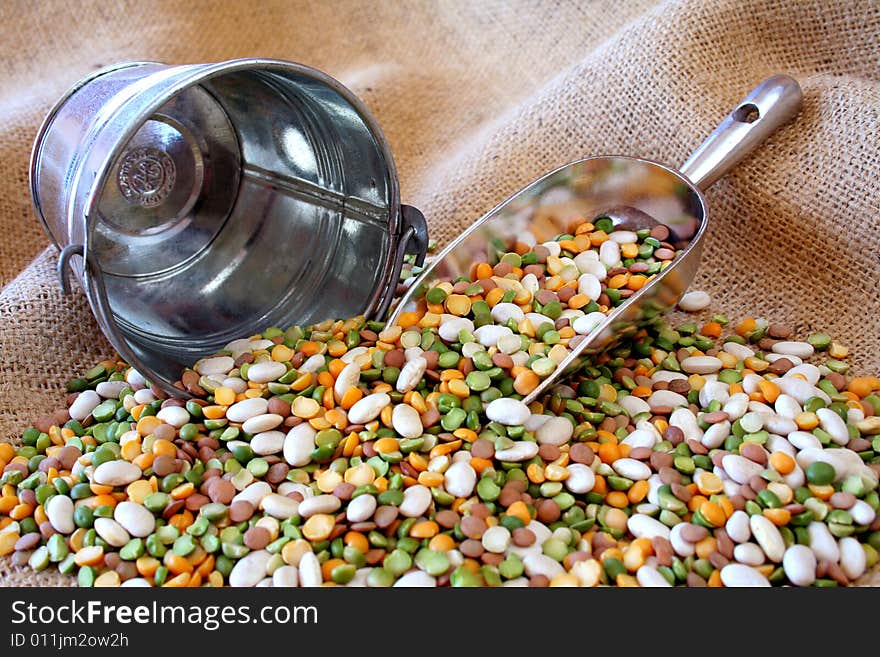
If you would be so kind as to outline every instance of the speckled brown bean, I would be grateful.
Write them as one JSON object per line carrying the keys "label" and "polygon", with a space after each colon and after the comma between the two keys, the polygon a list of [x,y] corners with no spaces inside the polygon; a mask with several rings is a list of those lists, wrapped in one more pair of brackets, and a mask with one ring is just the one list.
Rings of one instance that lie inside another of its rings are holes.
{"label": "speckled brown bean", "polygon": [[139,576],[139,574],[135,563],[130,561],[121,561],[115,568],[115,570],[123,582]]}
{"label": "speckled brown bean", "polygon": [[694,492],[689,488],[679,483],[672,483],[670,486],[671,491],[676,498],[686,503],[690,501],[694,494]]}
{"label": "speckled brown bean", "polygon": [[767,328],[767,333],[770,337],[784,340],[790,337],[793,333],[792,329],[788,325],[781,323],[770,323]]}
{"label": "speckled brown bean", "polygon": [[530,530],[524,527],[518,527],[512,533],[512,541],[514,545],[521,547],[527,547],[533,545],[536,540],[535,534]]}
{"label": "speckled brown bean", "polygon": [[185,498],[185,508],[190,511],[196,512],[203,506],[207,504],[211,501],[208,497],[199,493],[194,493]]}
{"label": "speckled brown bean", "polygon": [[708,529],[702,526],[691,523],[682,523],[681,536],[684,540],[694,543],[698,542],[709,535]]}
{"label": "speckled brown bean", "polygon": [[578,550],[567,555],[564,560],[563,563],[567,570],[570,570],[573,565],[579,562],[589,560],[591,557],[591,552],[583,550]]}
{"label": "speckled brown bean", "polygon": [[411,464],[406,461],[400,461],[398,465],[400,468],[403,475],[410,478],[417,479],[419,475],[419,471],[414,468]]}
{"label": "speckled brown bean", "polygon": [[649,460],[653,452],[652,448],[646,447],[637,447],[630,450],[629,458],[637,460],[644,461]]}
{"label": "speckled brown bean", "polygon": [[255,507],[250,503],[242,499],[231,504],[229,508],[229,518],[232,523],[239,523],[249,520],[253,515],[255,511]]}
{"label": "speckled brown bean", "polygon": [[374,521],[379,528],[383,529],[391,525],[396,519],[398,515],[398,508],[394,506],[386,505],[378,507],[374,513]]}
{"label": "speckled brown bean", "polygon": [[200,450],[202,447],[206,447],[210,449],[216,450],[220,449],[220,441],[215,438],[211,438],[210,436],[205,436],[196,440],[196,445]]}
{"label": "speckled brown bean", "polygon": [[266,481],[271,484],[276,485],[284,481],[289,471],[289,467],[286,463],[278,462],[270,466],[265,477]]}
{"label": "speckled brown bean", "polygon": [[779,375],[783,375],[794,366],[792,362],[785,358],[781,358],[771,363],[767,369],[768,372]]}
{"label": "speckled brown bean", "polygon": [[508,485],[505,485],[502,489],[497,502],[503,507],[508,507],[517,501],[521,499],[522,492],[516,488]]}
{"label": "speckled brown bean", "polygon": [[303,419],[293,415],[285,418],[282,425],[288,428],[292,428],[299,425],[304,421]]}
{"label": "speckled brown bean", "polygon": [[163,518],[166,520],[170,519],[172,516],[181,511],[185,508],[185,500],[175,500],[170,502],[165,508],[162,513]]}
{"label": "speckled brown bean", "polygon": [[849,582],[848,578],[842,569],[841,566],[834,562],[828,562],[827,572],[827,576],[833,579],[841,586],[848,586]]}
{"label": "speckled brown bean", "polygon": [[600,532],[595,534],[591,543],[592,551],[595,558],[601,558],[602,552],[612,547],[616,547],[617,543],[608,535]]}
{"label": "speckled brown bean", "polygon": [[735,510],[744,510],[746,500],[739,494],[735,494],[729,498],[729,499]]}
{"label": "speckled brown bean", "polygon": [[599,429],[602,430],[608,431],[613,433],[617,428],[616,420],[612,417],[607,417],[603,419],[599,426]]}
{"label": "speckled brown bean", "polygon": [[380,548],[370,548],[365,554],[366,563],[371,566],[379,564],[384,558],[386,554],[386,551]]}
{"label": "speckled brown bean", "polygon": [[558,289],[557,294],[560,302],[564,303],[568,303],[571,298],[576,294],[576,290],[572,288],[566,287]]}
{"label": "speckled brown bean", "polygon": [[[843,390],[847,387],[847,382],[846,377],[839,373],[835,372],[831,372],[824,377],[835,387],[835,389],[839,392]],[[871,407],[871,408],[873,412],[873,407]]]}
{"label": "speckled brown bean", "polygon": [[729,536],[724,528],[717,528],[714,533],[716,541],[717,550],[728,559],[732,559],[734,551],[735,544]]}
{"label": "speckled brown bean", "polygon": [[492,356],[492,361],[495,366],[500,367],[504,369],[509,369],[514,366],[514,362],[511,357],[507,354],[500,352]]}
{"label": "speckled brown bean", "polygon": [[152,431],[156,439],[172,441],[177,435],[177,430],[171,425],[163,423],[159,425]]}
{"label": "speckled brown bean", "polygon": [[271,535],[266,528],[258,526],[253,526],[244,533],[243,540],[245,545],[252,550],[259,550],[264,548],[271,541]]}
{"label": "speckled brown bean", "polygon": [[829,501],[832,506],[837,509],[850,509],[855,503],[857,498],[853,494],[846,492],[836,492],[830,497]]}
{"label": "speckled brown bean", "polygon": [[694,439],[690,439],[686,441],[692,453],[696,455],[704,455],[708,454],[708,448],[703,445],[698,441]]}
{"label": "speckled brown bean", "polygon": [[48,540],[53,535],[57,532],[56,531],[48,520],[47,520],[39,524],[38,529],[44,540]]}
{"label": "speckled brown bean", "polygon": [[236,490],[233,484],[228,480],[221,478],[215,478],[210,486],[208,494],[213,502],[225,504],[229,504],[236,494]]}
{"label": "speckled brown bean", "polygon": [[483,438],[479,438],[471,444],[471,455],[476,458],[491,459],[494,455],[495,451],[494,444],[490,440]]}
{"label": "speckled brown bean", "polygon": [[122,560],[119,554],[115,552],[109,552],[105,554],[103,560],[106,567],[110,569],[114,569]]}
{"label": "speckled brown bean", "polygon": [[849,441],[846,446],[848,449],[857,452],[862,452],[866,451],[871,450],[872,446],[871,442],[864,438],[856,438]]}
{"label": "speckled brown bean", "polygon": [[758,475],[754,475],[749,479],[748,483],[749,487],[757,493],[767,487],[767,482],[762,478]]}
{"label": "speckled brown bean", "polygon": [[739,494],[744,500],[749,501],[754,501],[757,497],[757,493],[747,484],[742,484],[739,489]]}
{"label": "speckled brown bean", "polygon": [[590,446],[585,443],[575,443],[571,445],[569,452],[569,457],[572,462],[579,463],[590,466],[595,458],[595,452]]}
{"label": "speckled brown bean", "polygon": [[449,509],[444,509],[436,513],[433,520],[441,527],[445,529],[453,529],[460,519],[459,513]]}
{"label": "speckled brown bean", "polygon": [[529,581],[529,587],[534,588],[544,588],[549,587],[550,581],[545,575],[536,575],[531,577]]}
{"label": "speckled brown bean", "polygon": [[377,455],[377,453],[375,450],[373,441],[369,441],[362,443],[362,447],[364,458],[371,458]]}
{"label": "speckled brown bean", "polygon": [[77,460],[81,456],[81,452],[76,446],[68,445],[59,450],[55,457],[65,470],[69,470],[73,467]]}
{"label": "speckled brown bean", "polygon": [[693,571],[689,571],[686,576],[686,586],[693,588],[704,588],[708,586],[706,580],[697,573]]}
{"label": "speckled brown bean", "polygon": [[18,491],[18,496],[21,503],[26,504],[32,507],[32,508],[37,506],[36,494],[33,490],[29,489],[22,489]]}
{"label": "speckled brown bean", "polygon": [[371,521],[360,522],[351,524],[349,528],[350,530],[364,533],[368,533],[376,529],[377,527],[375,523]]}
{"label": "speckled brown bean", "polygon": [[542,499],[536,506],[537,519],[545,524],[550,524],[557,521],[561,515],[561,510],[558,504],[553,499]]}
{"label": "speckled brown bean", "polygon": [[767,462],[767,452],[760,445],[753,443],[745,442],[740,447],[740,455],[752,461],[761,465],[765,465]]}
{"label": "speckled brown bean", "polygon": [[680,428],[670,425],[664,430],[663,435],[664,440],[668,441],[674,445],[676,445],[680,443],[684,440],[684,436],[683,432]]}
{"label": "speckled brown bean", "polygon": [[[512,264],[505,262],[500,262],[493,267],[493,271],[494,275],[502,278],[508,274],[512,272]],[[467,286],[467,284],[464,285]]]}
{"label": "speckled brown bean", "polygon": [[384,366],[391,367],[402,368],[406,361],[404,351],[401,349],[393,349],[386,352],[383,361]]}
{"label": "speckled brown bean", "polygon": [[18,471],[23,477],[27,477],[29,474],[29,472],[27,464],[18,462],[10,462],[4,467],[3,472],[4,474],[10,472]]}
{"label": "speckled brown bean", "polygon": [[503,554],[488,552],[484,552],[480,557],[481,561],[485,564],[491,566],[498,566],[502,562],[504,558]]}
{"label": "speckled brown bean", "polygon": [[42,460],[41,460],[38,466],[38,472],[48,473],[50,468],[59,469],[60,463],[55,457],[48,457]]}
{"label": "speckled brown bean", "polygon": [[483,519],[489,518],[492,514],[489,508],[485,504],[479,503],[470,505],[470,515]]}
{"label": "speckled brown bean", "polygon": [[671,567],[674,554],[673,548],[669,540],[661,536],[657,536],[650,540],[652,547],[659,563],[663,566]]}
{"label": "speckled brown bean", "polygon": [[37,546],[40,542],[42,538],[40,532],[32,532],[22,535],[15,543],[13,548],[17,551],[29,550]]}
{"label": "speckled brown bean", "polygon": [[334,487],[332,494],[343,501],[347,501],[351,499],[352,495],[356,489],[354,485],[347,482],[343,482]]}
{"label": "speckled brown bean", "polygon": [[291,404],[283,399],[278,397],[274,397],[268,401],[267,413],[280,415],[280,416],[285,418],[291,415]]}
{"label": "speckled brown bean", "polygon": [[473,515],[469,515],[461,519],[460,526],[462,533],[469,538],[474,539],[480,539],[487,529],[487,524],[483,518]]}
{"label": "speckled brown bean", "polygon": [[721,450],[716,450],[710,457],[712,464],[719,468],[723,467],[723,457],[729,453],[725,451]]}
{"label": "speckled brown bean", "polygon": [[177,471],[177,465],[174,458],[164,454],[162,454],[155,457],[152,463],[153,472],[159,477],[164,477],[172,473]]}
{"label": "speckled brown bean", "polygon": [[681,483],[683,477],[681,473],[670,467],[663,467],[658,472],[661,481],[665,484]]}
{"label": "speckled brown bean", "polygon": [[661,468],[668,467],[672,467],[674,461],[674,457],[671,453],[652,451],[650,458],[650,462],[655,471],[659,471]]}
{"label": "speckled brown bean", "polygon": [[478,558],[483,554],[484,549],[480,541],[472,538],[470,538],[461,542],[459,549],[464,556],[471,558]]}
{"label": "speckled brown bean", "polygon": [[669,385],[668,390],[675,392],[679,394],[686,395],[690,391],[691,387],[687,380],[681,379],[676,379],[668,383]]}
{"label": "speckled brown bean", "polygon": [[721,411],[714,411],[702,415],[702,420],[710,424],[715,424],[729,419],[728,413]]}
{"label": "speckled brown bean", "polygon": [[719,552],[712,552],[709,556],[709,561],[715,568],[720,569],[727,565],[730,560]]}
{"label": "speckled brown bean", "polygon": [[556,460],[560,456],[561,452],[557,446],[549,444],[542,444],[539,448],[538,456],[546,462],[549,463]]}

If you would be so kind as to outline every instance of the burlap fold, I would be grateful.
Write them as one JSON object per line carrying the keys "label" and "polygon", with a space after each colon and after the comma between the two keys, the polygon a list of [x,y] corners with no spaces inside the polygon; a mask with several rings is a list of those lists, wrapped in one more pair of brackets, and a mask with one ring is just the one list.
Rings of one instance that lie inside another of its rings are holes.
{"label": "burlap fold", "polygon": [[[306,63],[339,78],[366,102],[387,135],[396,158],[404,201],[425,211],[432,237],[443,244],[500,201],[546,171],[589,154],[631,154],[679,165],[732,107],[760,80],[779,71],[796,77],[806,92],[801,115],[707,193],[711,217],[703,264],[694,286],[712,293],[714,309],[735,318],[756,314],[791,323],[800,331],[823,329],[851,348],[856,372],[880,373],[880,187],[877,183],[880,107],[880,2],[870,1],[741,2],[736,0],[564,2],[197,2],[32,2],[9,0],[0,9],[0,247],[0,439],[13,440],[33,418],[63,403],[63,382],[111,351],[96,327],[81,291],[64,298],[53,273],[56,257],[31,210],[27,176],[29,148],[43,115],[69,85],[96,67],[119,61],[148,59],[176,63],[216,61],[243,56],[277,57]],[[59,585],[69,580],[48,572],[37,575],[0,559],[0,585]]]}

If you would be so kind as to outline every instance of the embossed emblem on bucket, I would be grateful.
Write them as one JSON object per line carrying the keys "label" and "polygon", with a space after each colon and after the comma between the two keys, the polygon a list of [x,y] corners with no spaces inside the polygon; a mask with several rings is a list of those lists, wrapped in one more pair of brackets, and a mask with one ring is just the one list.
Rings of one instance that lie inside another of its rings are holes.
{"label": "embossed emblem on bucket", "polygon": [[150,147],[138,147],[128,151],[123,158],[118,175],[118,185],[124,196],[129,202],[145,207],[156,207],[164,201],[173,187],[175,180],[175,167],[171,158],[163,151]]}

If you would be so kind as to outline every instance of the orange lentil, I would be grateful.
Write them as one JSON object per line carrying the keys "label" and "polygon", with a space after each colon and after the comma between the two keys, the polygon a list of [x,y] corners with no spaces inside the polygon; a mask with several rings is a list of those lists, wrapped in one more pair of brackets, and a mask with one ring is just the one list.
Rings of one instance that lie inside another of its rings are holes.
{"label": "orange lentil", "polygon": [[599,445],[598,456],[605,464],[611,464],[620,458],[621,458],[620,451],[617,445],[611,442],[606,442]]}
{"label": "orange lentil", "polygon": [[163,558],[163,563],[168,570],[175,575],[183,573],[191,573],[194,569],[192,564],[185,558],[174,553],[169,550]]}
{"label": "orange lentil", "polygon": [[343,541],[345,545],[353,547],[362,553],[366,553],[370,548],[368,539],[364,535],[363,533],[355,531],[349,531],[344,536]]}
{"label": "orange lentil", "polygon": [[713,553],[717,551],[717,542],[713,535],[709,535],[697,542],[695,545],[696,552],[699,558],[708,559],[711,555]]}
{"label": "orange lentil", "polygon": [[742,337],[747,337],[754,331],[756,327],[756,323],[755,319],[751,318],[746,318],[741,321],[735,328],[735,332]]}
{"label": "orange lentil", "polygon": [[605,498],[605,503],[610,506],[616,508],[626,508],[630,504],[626,493],[622,491],[610,491]]}
{"label": "orange lentil", "polygon": [[[220,419],[225,417],[226,406],[212,405],[201,408],[203,415],[208,419]],[[144,436],[147,435],[140,431],[140,420],[138,424],[139,428],[139,433]],[[147,418],[142,418],[142,421]]]}
{"label": "orange lentil", "polygon": [[766,401],[773,404],[777,399],[781,391],[777,385],[771,381],[765,380],[761,380],[758,385]]}
{"label": "orange lentil", "polygon": [[26,503],[18,503],[9,513],[9,517],[16,521],[24,519],[33,515],[34,507]]}
{"label": "orange lentil", "polygon": [[519,518],[526,526],[531,520],[531,516],[525,503],[520,500],[517,500],[506,509],[506,514],[512,516]]}
{"label": "orange lentil", "polygon": [[410,537],[421,539],[426,538],[431,538],[439,532],[439,527],[436,522],[429,520],[414,523],[410,530]]}
{"label": "orange lentil", "polygon": [[703,335],[709,337],[716,338],[720,337],[722,330],[721,325],[716,322],[710,322],[712,321],[706,323],[701,327],[700,332]]}
{"label": "orange lentil", "polygon": [[641,480],[634,483],[627,492],[627,498],[631,504],[637,504],[643,501],[646,497],[648,493],[649,487],[647,480]]}
{"label": "orange lentil", "polygon": [[437,551],[448,551],[456,548],[456,544],[453,538],[447,534],[437,534],[429,541],[428,548]]}
{"label": "orange lentil", "polygon": [[769,462],[773,469],[783,475],[789,474],[795,469],[796,463],[794,459],[791,456],[784,452],[777,451],[771,454],[769,458]]}

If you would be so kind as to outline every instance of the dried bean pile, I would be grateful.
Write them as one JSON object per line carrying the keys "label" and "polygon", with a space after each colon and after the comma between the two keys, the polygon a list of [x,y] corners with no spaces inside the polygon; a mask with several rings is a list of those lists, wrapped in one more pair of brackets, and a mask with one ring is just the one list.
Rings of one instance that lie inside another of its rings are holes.
{"label": "dried bean pile", "polygon": [[[396,327],[355,319],[268,331],[233,342],[185,372],[179,384],[196,398],[187,402],[166,398],[125,363],[107,359],[70,384],[66,407],[39,419],[21,435],[20,447],[0,443],[0,552],[19,564],[76,574],[82,586],[312,586],[324,584],[382,586],[671,586],[847,585],[876,563],[880,546],[878,479],[880,456],[880,378],[848,376],[848,351],[820,332],[797,341],[788,327],[751,318],[731,327],[724,315],[671,327],[659,319],[589,363],[528,407],[521,401],[597,321],[670,263],[677,253],[662,231],[621,231],[599,218],[535,248],[516,244],[493,265],[475,262],[468,280],[438,282]],[[690,293],[681,306],[696,312],[711,303],[706,294]]]}

